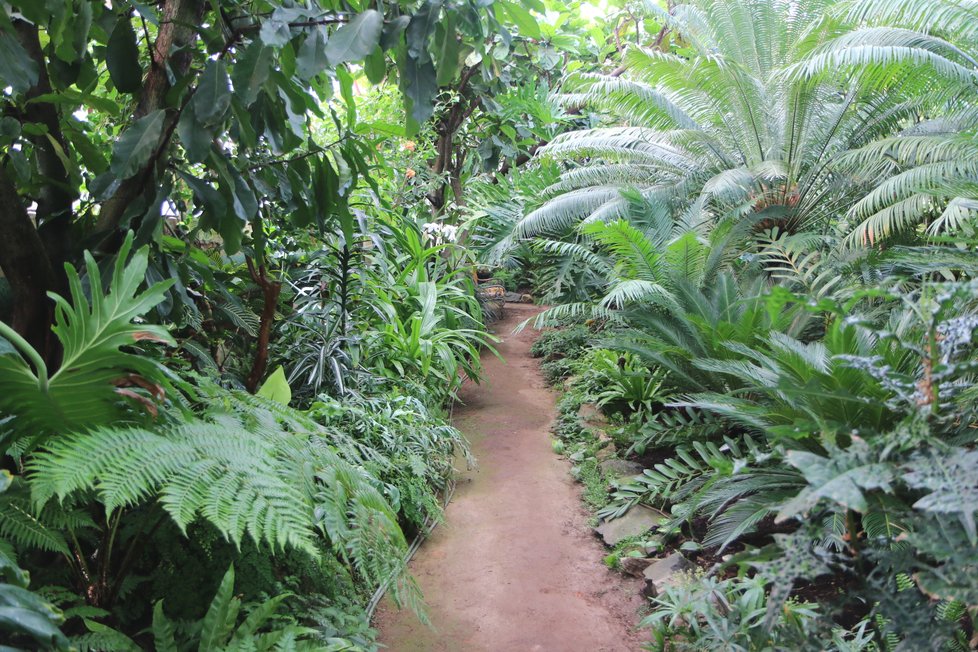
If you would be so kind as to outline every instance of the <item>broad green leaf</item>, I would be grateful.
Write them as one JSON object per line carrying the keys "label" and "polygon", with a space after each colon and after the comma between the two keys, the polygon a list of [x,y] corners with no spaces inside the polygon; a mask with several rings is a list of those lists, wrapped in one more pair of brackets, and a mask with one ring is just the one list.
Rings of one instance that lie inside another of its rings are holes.
{"label": "broad green leaf", "polygon": [[461,44],[456,33],[455,16],[454,12],[448,12],[443,22],[438,25],[436,49],[437,73],[436,83],[441,87],[453,82],[459,71],[461,63],[460,58]]}
{"label": "broad green leaf", "polygon": [[263,22],[260,29],[259,36],[262,42],[268,46],[278,48],[286,45],[292,38],[291,30],[286,21],[279,18],[273,12],[273,16]]}
{"label": "broad green leaf", "polygon": [[[130,233],[121,248],[113,270],[109,294],[93,291],[91,301],[87,298],[78,273],[71,265],[66,266],[71,300],[52,294],[55,304],[55,322],[52,329],[63,347],[62,365],[52,373],[30,345],[13,340],[22,355],[9,354],[0,356],[0,409],[17,417],[21,433],[33,431],[38,437],[113,422],[124,411],[120,405],[123,400],[112,382],[129,373],[137,373],[149,382],[165,383],[156,365],[145,357],[122,350],[144,341],[154,341],[172,344],[173,340],[163,327],[140,323],[135,321],[162,301],[173,280],[159,282],[141,293],[138,288],[144,283],[149,253],[145,247],[136,252],[126,265],[133,239]],[[91,288],[102,288],[102,275],[92,255],[85,255],[87,276]]]}
{"label": "broad green leaf", "polygon": [[83,93],[73,88],[69,88],[53,93],[48,93],[32,97],[27,103],[40,103],[40,102],[71,106],[83,105],[104,113],[115,115],[120,111],[119,105],[114,101],[88,93]]}
{"label": "broad green leaf", "polygon": [[296,66],[296,72],[301,79],[308,80],[319,74],[329,66],[329,61],[326,56],[326,38],[324,29],[316,26],[308,35],[300,47],[297,55]]}
{"label": "broad green leaf", "polygon": [[123,93],[131,93],[136,91],[142,86],[142,71],[139,61],[139,53],[135,33],[127,14],[121,14],[117,20],[108,41],[106,49],[106,63],[111,79],[117,90]]}
{"label": "broad green leaf", "polygon": [[809,486],[783,505],[775,521],[780,522],[810,509],[823,499],[827,499],[845,508],[864,513],[869,509],[864,491],[879,489],[887,490],[892,479],[892,466],[871,461],[863,446],[853,445],[848,451],[831,451],[830,456],[826,458],[806,451],[792,450],[786,454],[786,461],[804,474]]}
{"label": "broad green leaf", "polygon": [[182,171],[178,171],[178,174],[191,189],[198,204],[198,208],[202,210],[206,217],[201,222],[214,221],[214,230],[218,230],[216,226],[228,210],[227,204],[220,192],[209,183]]}
{"label": "broad green leaf", "polygon": [[420,61],[411,56],[399,57],[399,62],[401,66],[403,93],[409,101],[408,105],[410,118],[419,124],[425,122],[434,113],[434,100],[437,94],[436,72],[431,61]]}
{"label": "broad green leaf", "polygon": [[83,0],[82,2],[74,2],[70,11],[65,11],[59,21],[57,27],[49,26],[56,56],[62,61],[70,64],[76,62],[85,52],[92,21],[92,3]]}
{"label": "broad green leaf", "polygon": [[183,111],[177,126],[177,134],[189,162],[200,162],[208,157],[214,137],[213,130],[209,127],[202,125],[198,120],[196,113],[195,102],[190,102]]}
{"label": "broad green leaf", "polygon": [[385,79],[387,72],[387,66],[385,54],[382,49],[378,46],[366,58],[364,62],[364,71],[368,80],[372,84],[378,84]]}
{"label": "broad green leaf", "polygon": [[152,629],[155,647],[156,652],[178,652],[178,648],[175,641],[176,629],[174,623],[167,618],[163,610],[163,601],[159,600],[155,605],[153,610]]}
{"label": "broad green leaf", "polygon": [[222,122],[230,106],[231,99],[230,84],[226,66],[223,61],[209,60],[201,77],[192,102],[197,119],[200,124],[207,126],[215,126]]}
{"label": "broad green leaf", "polygon": [[[9,595],[16,591],[29,595],[34,595],[23,589],[9,585],[0,585],[0,631],[8,632],[12,631],[30,636],[38,643],[41,649],[54,649],[65,650],[70,649],[66,638],[51,619],[49,614],[30,607],[14,606],[18,603],[7,604],[14,596]],[[54,609],[48,606],[48,613]]]}
{"label": "broad green leaf", "polygon": [[387,22],[384,26],[380,42],[381,49],[385,51],[396,47],[402,34],[407,27],[411,19],[409,16],[401,15]]}
{"label": "broad green leaf", "polygon": [[150,160],[159,145],[160,138],[165,118],[165,112],[161,110],[156,110],[133,123],[114,144],[110,168],[113,174],[120,179],[128,178],[138,173]]}
{"label": "broad green leaf", "polygon": [[238,171],[229,165],[228,171],[233,183],[233,208],[236,215],[243,221],[248,221],[252,219],[257,215],[258,209],[258,202],[252,189]]}
{"label": "broad green leaf", "polygon": [[28,54],[13,35],[0,31],[0,78],[3,84],[11,86],[16,93],[23,93],[30,89],[38,80],[38,65]]}
{"label": "broad green leaf", "polygon": [[222,648],[226,642],[235,621],[237,613],[235,606],[237,599],[233,597],[235,575],[233,566],[231,566],[225,575],[212,601],[202,622],[202,627],[200,637],[199,652],[211,652]]}
{"label": "broad green leaf", "polygon": [[379,42],[383,26],[383,15],[375,10],[367,10],[339,29],[331,35],[325,49],[326,56],[330,64],[334,66],[343,63],[362,60],[375,49]]}
{"label": "broad green leaf", "polygon": [[530,12],[519,4],[508,0],[499,0],[495,5],[504,11],[512,22],[518,29],[521,35],[525,37],[538,40],[542,38],[540,27]]}
{"label": "broad green leaf", "polygon": [[271,70],[272,56],[272,50],[259,40],[254,40],[245,50],[241,57],[233,67],[232,78],[235,94],[245,107],[250,106],[257,98],[261,88],[268,78]]}
{"label": "broad green leaf", "polygon": [[257,395],[287,405],[290,403],[292,396],[291,389],[286,377],[283,366],[279,366],[275,370],[264,382],[257,392]]}
{"label": "broad green leaf", "polygon": [[413,59],[425,63],[431,61],[427,48],[429,37],[433,34],[441,11],[442,0],[427,0],[426,4],[413,15],[407,27],[406,34],[407,53]]}

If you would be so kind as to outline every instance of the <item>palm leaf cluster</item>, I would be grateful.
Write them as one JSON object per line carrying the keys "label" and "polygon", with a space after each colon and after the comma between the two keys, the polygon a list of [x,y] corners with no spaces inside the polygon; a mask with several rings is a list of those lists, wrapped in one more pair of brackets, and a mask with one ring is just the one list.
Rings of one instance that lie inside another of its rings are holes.
{"label": "palm leaf cluster", "polygon": [[912,10],[902,5],[870,2],[791,2],[730,0],[680,5],[668,13],[651,6],[646,11],[678,36],[686,49],[682,55],[634,46],[624,54],[625,72],[619,76],[590,73],[573,74],[563,85],[562,96],[567,105],[589,107],[615,124],[563,133],[541,150],[541,157],[561,163],[566,169],[545,194],[546,203],[525,213],[513,230],[517,238],[564,235],[581,222],[634,219],[634,191],[649,205],[645,213],[666,212],[685,224],[705,231],[730,218],[793,232],[803,230],[846,236],[849,242],[872,242],[927,221],[931,232],[960,229],[974,217],[973,133],[976,127],[973,87],[978,70],[971,24],[978,14],[971,2],[917,3]]}

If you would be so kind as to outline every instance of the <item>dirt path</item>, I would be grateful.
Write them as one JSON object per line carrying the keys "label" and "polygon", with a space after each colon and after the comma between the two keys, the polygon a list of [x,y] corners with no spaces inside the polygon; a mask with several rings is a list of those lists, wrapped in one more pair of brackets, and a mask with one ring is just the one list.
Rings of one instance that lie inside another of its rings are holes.
{"label": "dirt path", "polygon": [[483,385],[463,389],[464,407],[455,408],[454,423],[469,437],[480,468],[462,474],[445,519],[411,562],[411,570],[423,590],[434,629],[425,628],[409,611],[396,612],[389,603],[382,606],[376,620],[381,642],[394,652],[620,652],[640,650],[641,639],[632,631],[641,602],[638,583],[624,579],[600,563],[606,551],[590,532],[578,489],[569,476],[567,463],[551,451],[549,428],[555,416],[554,395],[548,391],[528,350],[537,333],[529,329],[518,335],[510,333],[515,325],[539,310],[531,306],[506,304],[506,317],[494,330],[503,340],[497,347],[507,363],[486,355]]}

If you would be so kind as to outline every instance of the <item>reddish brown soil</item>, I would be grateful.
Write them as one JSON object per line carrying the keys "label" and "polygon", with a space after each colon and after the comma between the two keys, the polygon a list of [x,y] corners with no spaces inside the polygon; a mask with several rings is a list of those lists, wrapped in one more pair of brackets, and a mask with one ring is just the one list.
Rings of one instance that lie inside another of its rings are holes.
{"label": "reddish brown soil", "polygon": [[484,355],[485,377],[481,385],[463,388],[463,405],[454,410],[454,423],[466,434],[479,461],[478,469],[462,473],[444,519],[411,563],[411,570],[423,591],[433,628],[422,625],[410,611],[396,611],[389,602],[381,606],[375,622],[382,643],[395,652],[539,651],[544,652],[621,652],[639,650],[643,639],[633,629],[641,603],[638,581],[624,578],[601,564],[606,552],[590,531],[576,484],[570,479],[568,463],[552,452],[548,430],[555,417],[554,395],[548,390],[528,350],[537,333],[529,328],[517,335],[510,333],[515,325],[540,310],[532,306],[506,304],[506,316],[494,329],[504,340],[496,347],[506,363],[489,354]]}

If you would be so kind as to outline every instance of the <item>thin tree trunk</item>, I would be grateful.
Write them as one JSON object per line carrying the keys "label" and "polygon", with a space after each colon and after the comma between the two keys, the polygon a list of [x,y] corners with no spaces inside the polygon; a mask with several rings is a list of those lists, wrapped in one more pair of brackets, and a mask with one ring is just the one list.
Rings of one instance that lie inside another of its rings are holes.
{"label": "thin tree trunk", "polygon": [[246,258],[248,269],[252,278],[262,291],[264,304],[260,318],[260,326],[256,352],[252,367],[245,384],[246,389],[252,394],[256,392],[266,372],[269,354],[270,337],[282,284],[269,279],[266,274],[266,269],[262,264],[257,267],[250,258]]}

